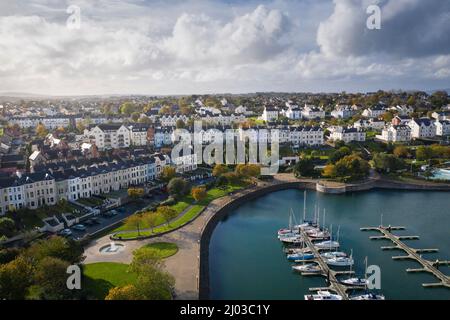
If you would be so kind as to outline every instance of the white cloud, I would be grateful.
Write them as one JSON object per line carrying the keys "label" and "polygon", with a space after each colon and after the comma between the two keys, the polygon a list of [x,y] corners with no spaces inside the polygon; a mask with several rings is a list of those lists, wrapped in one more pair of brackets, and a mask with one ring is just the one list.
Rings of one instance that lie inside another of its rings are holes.
{"label": "white cloud", "polygon": [[[365,27],[365,7],[371,0],[331,0],[267,1],[262,5],[254,1],[245,3],[209,2],[195,0],[183,1],[100,0],[96,1],[20,0],[0,3],[0,91],[26,91],[55,94],[104,93],[171,93],[240,92],[267,90],[351,90],[364,87],[388,84],[398,87],[417,86],[434,86],[449,80],[450,60],[449,43],[442,40],[449,35],[450,8],[431,0],[427,11],[418,0],[384,0],[382,33],[369,33]],[[82,12],[81,30],[69,30],[64,26],[68,15],[65,10],[69,3],[80,5]],[[400,25],[418,17],[417,13],[425,11],[419,26]],[[391,80],[382,82],[387,76]]]}

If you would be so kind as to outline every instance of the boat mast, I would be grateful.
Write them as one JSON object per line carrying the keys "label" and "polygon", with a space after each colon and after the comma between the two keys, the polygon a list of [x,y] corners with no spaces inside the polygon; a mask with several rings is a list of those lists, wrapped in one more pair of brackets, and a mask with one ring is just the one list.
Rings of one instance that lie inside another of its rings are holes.
{"label": "boat mast", "polygon": [[306,188],[304,191],[304,199],[303,214],[303,223],[307,222],[306,221]]}
{"label": "boat mast", "polygon": [[333,226],[331,223],[330,228],[330,243],[329,241],[330,245],[330,252],[332,249],[332,241],[333,237],[332,234]]}
{"label": "boat mast", "polygon": [[323,212],[323,223],[322,221],[323,227],[323,231],[325,231],[325,222],[326,210],[324,207]]}

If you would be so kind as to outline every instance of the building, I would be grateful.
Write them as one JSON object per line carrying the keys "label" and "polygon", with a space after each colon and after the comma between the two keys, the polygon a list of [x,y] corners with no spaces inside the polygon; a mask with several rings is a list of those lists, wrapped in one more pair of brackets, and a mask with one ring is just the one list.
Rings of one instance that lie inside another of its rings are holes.
{"label": "building", "polygon": [[408,125],[408,124],[411,120],[412,119],[408,116],[404,116],[398,115],[392,119],[392,124],[395,125]]}
{"label": "building", "polygon": [[302,118],[308,119],[309,120],[316,119],[320,119],[325,118],[325,112],[323,109],[323,107],[318,107],[313,105],[309,105],[305,104],[305,106],[301,112]]}
{"label": "building", "polygon": [[[35,209],[48,205],[49,206],[55,205],[60,200],[76,201],[80,199],[111,192],[126,188],[132,185],[141,185],[160,176],[165,166],[171,165],[170,159],[167,155],[155,154],[150,156],[146,155],[139,158],[122,161],[115,160],[107,163],[105,162],[97,163],[87,166],[65,168],[56,171],[44,166],[42,171],[24,175],[17,173],[12,176],[0,179],[0,216],[8,212],[24,208]],[[195,170],[197,165],[195,156],[191,156],[180,159],[177,168],[178,172],[184,173]]]}
{"label": "building", "polygon": [[150,125],[146,124],[134,124],[128,127],[130,134],[130,141],[131,145],[136,146],[144,146],[148,144],[149,142],[149,133]]}
{"label": "building", "polygon": [[394,142],[392,143],[401,142],[407,142],[411,141],[411,128],[407,125],[402,124],[398,125],[391,125],[393,124],[386,126],[382,131],[382,135],[377,135],[376,138],[385,142]]}
{"label": "building", "polygon": [[179,114],[176,114],[172,115],[164,115],[160,117],[159,118],[159,123],[160,123],[162,127],[175,127],[178,120],[180,120],[184,122],[186,124],[188,120],[188,117],[185,115]]}
{"label": "building", "polygon": [[383,115],[386,111],[386,109],[384,105],[378,104],[364,110],[362,114],[362,116],[366,117],[367,118],[377,118]]}
{"label": "building", "polygon": [[262,116],[261,115],[262,120],[267,121],[265,122],[270,122],[278,120],[279,112],[275,107],[267,106],[264,109]]}
{"label": "building", "polygon": [[440,112],[433,112],[431,116],[435,119],[438,120],[450,120],[450,111],[442,111]]}
{"label": "building", "polygon": [[450,135],[450,120],[439,120],[435,122],[436,131],[436,135],[439,136],[446,136]]}
{"label": "building", "polygon": [[436,128],[435,124],[431,119],[427,118],[421,118],[417,119],[412,119],[408,124],[408,125],[411,129],[411,137],[416,139],[419,138],[428,138],[436,136]]}
{"label": "building", "polygon": [[123,125],[119,124],[101,124],[92,126],[91,125],[89,129],[85,129],[84,134],[87,137],[101,150],[108,149],[123,148],[131,146],[131,136],[129,128]]}
{"label": "building", "polygon": [[366,133],[360,129],[354,128],[335,127],[332,131],[330,137],[331,140],[336,141],[343,141],[346,143],[352,142],[353,141],[357,141],[362,142],[366,140]]}
{"label": "building", "polygon": [[334,118],[339,119],[345,119],[350,118],[356,113],[354,109],[350,106],[346,105],[336,105],[335,109],[331,112],[331,116]]}
{"label": "building", "polygon": [[296,120],[301,119],[302,115],[301,116],[301,111],[298,105],[295,105],[287,103],[287,109],[285,110],[283,110],[283,114],[288,118],[294,120]]}

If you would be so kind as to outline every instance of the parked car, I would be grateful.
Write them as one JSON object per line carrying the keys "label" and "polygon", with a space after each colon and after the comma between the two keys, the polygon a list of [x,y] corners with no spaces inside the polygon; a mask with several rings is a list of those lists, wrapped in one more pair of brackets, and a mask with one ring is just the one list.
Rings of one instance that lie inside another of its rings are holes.
{"label": "parked car", "polygon": [[72,235],[72,231],[69,229],[64,229],[60,231],[59,230],[58,235],[65,237],[71,236]]}
{"label": "parked car", "polygon": [[82,224],[78,224],[76,225],[75,225],[71,228],[78,231],[84,231],[86,230],[86,226]]}

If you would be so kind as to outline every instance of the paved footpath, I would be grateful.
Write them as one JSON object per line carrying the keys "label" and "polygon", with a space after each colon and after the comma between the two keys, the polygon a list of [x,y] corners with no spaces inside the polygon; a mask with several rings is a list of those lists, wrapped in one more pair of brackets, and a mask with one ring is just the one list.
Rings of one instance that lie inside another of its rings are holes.
{"label": "paved footpath", "polygon": [[[170,257],[165,260],[165,267],[168,272],[174,276],[176,282],[175,287],[175,298],[184,300],[187,299],[198,299],[199,292],[198,288],[199,264],[200,247],[199,243],[202,231],[207,222],[224,204],[245,194],[255,191],[255,187],[236,192],[233,196],[226,196],[212,201],[199,217],[192,222],[173,232],[162,236],[150,239],[133,241],[115,241],[115,243],[120,243],[125,245],[125,250],[116,254],[108,255],[100,254],[99,249],[103,246],[111,242],[108,235],[93,241],[85,248],[86,264],[98,262],[113,262],[130,263],[132,259],[132,252],[136,249],[153,242],[172,242],[178,244],[179,250],[174,256]],[[271,182],[259,182],[258,188],[264,188],[265,186],[294,180],[298,181],[290,175],[280,174]]]}

